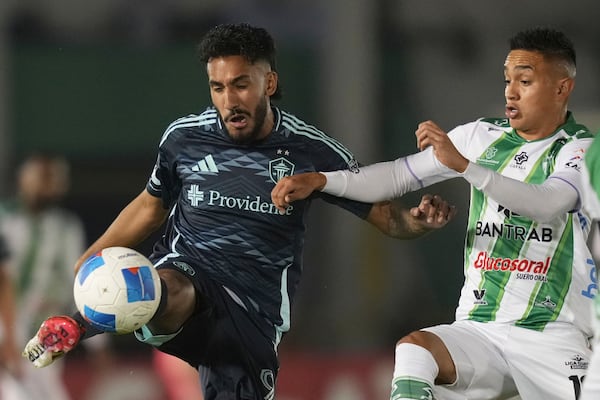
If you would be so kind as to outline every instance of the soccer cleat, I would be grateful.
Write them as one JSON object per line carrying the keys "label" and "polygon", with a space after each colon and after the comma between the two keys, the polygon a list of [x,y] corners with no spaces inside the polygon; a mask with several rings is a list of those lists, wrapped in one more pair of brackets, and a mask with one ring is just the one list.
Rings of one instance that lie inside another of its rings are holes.
{"label": "soccer cleat", "polygon": [[33,363],[35,367],[41,368],[51,364],[57,358],[71,350],[77,345],[84,330],[75,320],[67,316],[55,316],[47,319],[42,323],[36,335],[28,342],[23,351],[22,355],[27,358]]}

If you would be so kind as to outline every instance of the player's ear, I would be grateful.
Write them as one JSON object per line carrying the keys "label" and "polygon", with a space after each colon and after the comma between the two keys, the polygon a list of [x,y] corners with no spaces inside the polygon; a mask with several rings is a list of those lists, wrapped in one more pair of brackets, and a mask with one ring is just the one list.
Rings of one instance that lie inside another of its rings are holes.
{"label": "player's ear", "polygon": [[560,80],[558,85],[557,94],[564,97],[564,96],[568,97],[572,91],[574,87],[574,80],[570,78],[565,78],[561,80]]}
{"label": "player's ear", "polygon": [[268,96],[272,96],[275,92],[277,88],[278,82],[278,76],[276,72],[272,71],[268,71],[266,77],[266,95]]}

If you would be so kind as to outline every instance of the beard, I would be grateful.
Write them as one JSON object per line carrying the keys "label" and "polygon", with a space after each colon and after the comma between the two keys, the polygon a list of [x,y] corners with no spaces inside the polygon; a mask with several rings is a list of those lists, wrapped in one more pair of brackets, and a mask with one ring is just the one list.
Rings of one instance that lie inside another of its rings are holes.
{"label": "beard", "polygon": [[251,115],[254,115],[253,122],[254,122],[254,126],[250,132],[246,133],[233,133],[226,127],[229,136],[234,143],[240,145],[248,145],[258,141],[261,139],[262,132],[261,131],[265,123],[267,112],[267,101],[265,97],[263,97],[252,113],[246,112],[245,110],[235,109],[232,112],[228,117],[229,119],[237,114],[245,114],[247,118],[251,118]]}

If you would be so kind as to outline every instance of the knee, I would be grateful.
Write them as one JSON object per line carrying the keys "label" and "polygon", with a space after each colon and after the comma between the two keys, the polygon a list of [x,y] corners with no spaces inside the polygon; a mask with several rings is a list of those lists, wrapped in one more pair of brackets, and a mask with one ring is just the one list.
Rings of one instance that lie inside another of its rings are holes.
{"label": "knee", "polygon": [[403,343],[408,343],[417,345],[426,349],[430,350],[431,344],[430,346],[431,338],[427,336],[432,334],[424,331],[413,331],[399,340],[396,345],[399,345]]}
{"label": "knee", "polygon": [[456,379],[456,368],[453,360],[444,342],[436,335],[430,332],[424,331],[414,331],[400,339],[397,343],[397,346],[404,343],[413,344],[421,347],[428,351],[433,357],[439,369],[436,384],[448,384],[453,383]]}
{"label": "knee", "polygon": [[158,271],[160,278],[164,283],[168,294],[168,300],[175,300],[182,297],[186,297],[191,294],[194,295],[195,290],[191,281],[181,273],[172,269],[159,269]]}
{"label": "knee", "polygon": [[178,271],[169,269],[160,269],[158,271],[160,278],[164,283],[163,288],[164,293],[162,295],[166,301],[162,305],[158,315],[152,320],[150,325],[160,329],[162,331],[171,332],[177,329],[193,314],[196,304],[196,292],[193,284],[188,278]]}

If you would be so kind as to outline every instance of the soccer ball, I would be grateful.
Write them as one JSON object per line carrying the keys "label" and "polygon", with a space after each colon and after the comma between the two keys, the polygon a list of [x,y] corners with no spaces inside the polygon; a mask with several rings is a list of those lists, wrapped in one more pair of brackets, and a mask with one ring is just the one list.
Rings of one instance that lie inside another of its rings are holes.
{"label": "soccer ball", "polygon": [[102,250],[88,258],[82,265],[75,278],[73,293],[76,306],[81,315],[93,326],[105,332],[110,332],[119,334],[130,333],[147,323],[154,315],[159,306],[161,294],[161,287],[159,275],[150,261],[144,256],[135,250],[124,247],[110,247]]}

